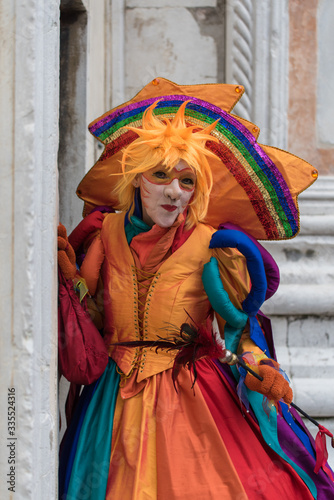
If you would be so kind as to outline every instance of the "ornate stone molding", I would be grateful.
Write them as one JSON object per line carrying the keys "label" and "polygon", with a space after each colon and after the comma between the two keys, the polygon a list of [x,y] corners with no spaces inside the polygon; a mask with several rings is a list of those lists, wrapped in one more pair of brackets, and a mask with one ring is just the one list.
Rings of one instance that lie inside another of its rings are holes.
{"label": "ornate stone molding", "polygon": [[253,110],[253,103],[252,94],[254,83],[254,76],[253,71],[254,65],[253,46],[254,42],[253,11],[253,4],[252,0],[227,0],[226,5],[226,82],[242,84],[245,88],[245,93],[235,109],[236,112],[248,120],[252,120]]}

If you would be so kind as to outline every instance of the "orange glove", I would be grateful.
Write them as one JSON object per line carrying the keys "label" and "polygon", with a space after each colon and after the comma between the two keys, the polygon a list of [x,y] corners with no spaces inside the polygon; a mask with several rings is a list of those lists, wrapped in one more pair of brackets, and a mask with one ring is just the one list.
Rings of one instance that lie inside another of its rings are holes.
{"label": "orange glove", "polygon": [[76,258],[75,253],[73,249],[68,240],[66,229],[62,224],[59,224],[58,229],[58,264],[66,280],[67,279],[73,279],[76,274],[76,264],[75,266]]}
{"label": "orange glove", "polygon": [[[251,368],[263,378],[262,382],[248,372],[245,378],[245,384],[249,389],[260,393],[266,396],[270,400],[278,401],[281,399],[290,406],[293,398],[293,393],[288,382],[281,373],[271,366],[264,364],[260,364],[256,367],[251,366]],[[278,368],[280,366],[274,361],[271,362]]]}

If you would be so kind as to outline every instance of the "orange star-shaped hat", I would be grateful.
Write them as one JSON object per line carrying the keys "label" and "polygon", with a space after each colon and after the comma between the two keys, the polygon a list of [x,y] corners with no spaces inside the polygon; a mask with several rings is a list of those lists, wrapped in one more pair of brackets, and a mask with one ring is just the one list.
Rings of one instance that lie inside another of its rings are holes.
{"label": "orange star-shaped hat", "polygon": [[317,177],[317,171],[307,162],[287,152],[257,143],[259,128],[253,124],[230,113],[244,92],[243,86],[225,84],[179,85],[162,78],[156,78],[142,89],[133,99],[113,109],[91,123],[88,130],[106,146],[100,158],[79,184],[77,191],[78,196],[85,201],[84,215],[88,213],[94,206],[107,205],[117,209],[120,202],[113,191],[120,176],[111,174],[121,173],[121,164],[122,150],[138,137],[125,126],[141,127],[143,113],[154,101],[159,101],[154,111],[155,116],[172,119],[184,101],[189,101],[185,109],[185,117],[187,124],[204,128],[218,119],[218,123],[211,135],[217,137],[219,142],[208,141],[207,148],[215,153],[216,159],[210,159],[214,183],[210,199],[206,222],[214,227],[227,222],[237,224],[257,239],[286,239],[295,236],[299,230],[298,194],[311,185]]}

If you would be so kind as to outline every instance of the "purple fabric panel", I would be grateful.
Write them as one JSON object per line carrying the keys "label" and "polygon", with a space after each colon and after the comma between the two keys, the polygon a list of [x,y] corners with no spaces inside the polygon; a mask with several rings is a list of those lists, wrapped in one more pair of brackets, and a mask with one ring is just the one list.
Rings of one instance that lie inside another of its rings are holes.
{"label": "purple fabric panel", "polygon": [[[314,482],[317,488],[318,494],[317,500],[328,500],[334,498],[334,486],[330,479],[321,468],[318,475],[314,473],[315,461],[313,457],[308,452],[283,418],[278,415],[277,425],[278,439],[284,453],[309,475]],[[232,388],[236,389],[236,382],[228,365],[220,363],[218,360],[214,360],[214,362]],[[312,444],[314,443],[313,439],[305,427],[301,419],[296,411],[290,408],[290,411],[310,438]],[[250,409],[250,414],[255,421],[257,421],[252,410]]]}
{"label": "purple fabric panel", "polygon": [[267,281],[267,288],[265,300],[267,300],[274,295],[277,290],[279,285],[280,279],[279,269],[275,261],[269,252],[254,238],[240,227],[231,223],[222,223],[218,229],[231,229],[238,230],[242,232],[247,235],[260,251],[263,260]]}
{"label": "purple fabric panel", "polygon": [[97,212],[95,211],[100,211],[102,213],[113,213],[116,211],[110,206],[106,206],[106,205],[104,206],[97,206],[93,209],[92,209],[90,213]]}

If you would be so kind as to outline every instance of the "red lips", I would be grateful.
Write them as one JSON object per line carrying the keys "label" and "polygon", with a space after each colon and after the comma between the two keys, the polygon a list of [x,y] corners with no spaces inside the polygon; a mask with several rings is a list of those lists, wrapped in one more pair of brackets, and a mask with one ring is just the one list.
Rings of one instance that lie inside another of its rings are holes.
{"label": "red lips", "polygon": [[177,208],[177,206],[173,205],[161,205],[162,207],[163,208],[169,212],[172,212],[176,210]]}

